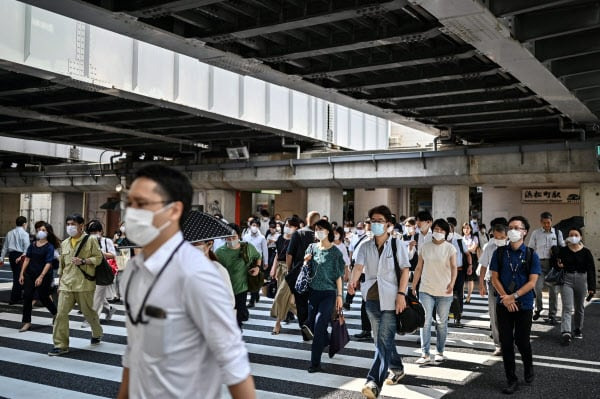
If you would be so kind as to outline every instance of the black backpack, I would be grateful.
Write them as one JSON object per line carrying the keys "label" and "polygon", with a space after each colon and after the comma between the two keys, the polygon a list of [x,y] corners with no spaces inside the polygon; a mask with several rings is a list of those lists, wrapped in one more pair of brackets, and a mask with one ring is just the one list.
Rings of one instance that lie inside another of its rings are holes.
{"label": "black backpack", "polygon": [[[114,275],[112,269],[103,254],[101,264],[95,267],[95,274],[91,275],[87,273],[78,265],[79,269],[87,280],[94,281],[96,282],[96,285],[104,286],[111,285],[114,280]],[[89,234],[85,235],[75,253],[74,257],[78,257],[79,253],[89,237]],[[100,243],[98,244],[101,251]]]}
{"label": "black backpack", "polygon": [[[425,322],[425,312],[423,307],[413,293],[411,289],[409,289],[406,295],[406,302],[407,306],[403,312],[396,315],[397,323],[396,332],[400,334],[409,334],[424,326]],[[395,270],[398,284],[399,284],[401,272],[399,267],[399,263],[397,257],[397,247],[396,238],[392,238],[391,244],[393,253],[393,257]]]}

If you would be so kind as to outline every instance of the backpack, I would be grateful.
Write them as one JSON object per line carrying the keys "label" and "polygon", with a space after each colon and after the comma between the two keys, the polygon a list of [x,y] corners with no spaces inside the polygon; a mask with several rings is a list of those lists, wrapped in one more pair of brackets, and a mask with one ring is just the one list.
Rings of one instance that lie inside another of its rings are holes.
{"label": "backpack", "polygon": [[[414,295],[410,288],[406,296],[406,302],[407,306],[403,312],[396,315],[397,324],[396,329],[397,333],[402,334],[412,333],[417,330],[417,328],[423,327],[425,322],[425,312],[423,307],[419,301]],[[397,257],[397,246],[396,239],[393,237],[391,242],[393,254],[394,266],[398,283],[399,285],[401,270],[400,272],[399,263]]]}

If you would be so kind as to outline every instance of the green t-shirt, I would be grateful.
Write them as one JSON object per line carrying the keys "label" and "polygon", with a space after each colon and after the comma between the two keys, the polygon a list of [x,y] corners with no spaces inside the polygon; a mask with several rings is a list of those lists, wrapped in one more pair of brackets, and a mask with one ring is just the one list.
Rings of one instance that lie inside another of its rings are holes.
{"label": "green t-shirt", "polygon": [[231,280],[233,291],[235,295],[244,292],[248,290],[248,270],[250,265],[254,265],[261,256],[252,244],[247,244],[248,257],[249,263],[245,264],[240,251],[241,247],[237,249],[231,249],[225,245],[218,248],[215,254],[218,260],[227,270]]}
{"label": "green t-shirt", "polygon": [[310,284],[311,289],[316,290],[336,290],[336,280],[344,275],[344,270],[345,264],[342,253],[340,251],[334,244],[328,249],[320,249],[318,244],[311,244],[307,249],[306,254],[312,254],[312,270],[310,274],[313,278]]}

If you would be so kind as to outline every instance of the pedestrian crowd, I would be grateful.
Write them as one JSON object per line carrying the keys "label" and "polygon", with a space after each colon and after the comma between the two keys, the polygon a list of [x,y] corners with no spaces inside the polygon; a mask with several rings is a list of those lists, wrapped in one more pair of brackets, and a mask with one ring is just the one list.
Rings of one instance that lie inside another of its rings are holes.
{"label": "pedestrian crowd", "polygon": [[[323,349],[335,343],[328,327],[349,309],[358,290],[361,294],[361,330],[353,339],[373,342],[374,356],[361,393],[367,398],[378,398],[384,384],[397,385],[405,375],[403,360],[396,348],[397,319],[407,308],[407,295],[417,294],[425,316],[419,333],[421,352],[416,365],[444,363],[449,320],[461,328],[464,303],[471,303],[477,281],[480,295],[487,298],[494,355],[503,357],[507,385],[501,390],[508,395],[519,389],[514,346],[520,351],[526,384],[535,381],[530,340],[532,326],[546,312],[543,322],[552,325],[560,322],[561,335],[556,341],[565,346],[583,337],[585,300],[596,294],[596,274],[592,254],[584,244],[582,229],[576,225],[562,231],[553,226],[550,212],[540,214],[540,228],[533,228],[525,217],[497,218],[489,222],[489,230],[475,218],[460,224],[454,217],[434,220],[428,211],[420,211],[413,217],[395,216],[385,204],[372,208],[365,219],[340,224],[315,210],[302,217],[295,215],[283,218],[264,209],[247,219],[243,226],[227,222],[221,214],[214,215],[230,233],[220,237],[190,238],[182,227],[191,208],[192,189],[188,179],[178,171],[153,164],[139,170],[129,190],[125,217],[114,237],[106,237],[102,223],[73,213],[66,218],[66,238],[61,243],[49,222],[36,221],[34,238],[30,240],[26,217],[19,216],[4,240],[1,257],[7,256],[14,276],[9,304],[23,304],[21,333],[31,330],[33,303],[40,302],[53,316],[53,346],[48,355],[59,356],[69,352],[69,314],[76,305],[86,320],[82,327],[91,329],[90,345],[102,344],[103,322],[112,318],[115,303],[125,303],[128,340],[119,397],[154,397],[218,397],[224,383],[234,398],[253,398],[255,394],[247,352],[241,334],[252,309],[265,295],[272,297],[273,336],[281,333],[282,325],[297,321],[299,339],[311,343],[309,374],[327,371],[322,359]],[[115,277],[107,284],[95,280],[97,269],[106,263]],[[542,291],[549,290],[549,308],[543,309]],[[431,328],[436,330],[435,348],[431,347]],[[557,314],[559,294],[563,313]]]}

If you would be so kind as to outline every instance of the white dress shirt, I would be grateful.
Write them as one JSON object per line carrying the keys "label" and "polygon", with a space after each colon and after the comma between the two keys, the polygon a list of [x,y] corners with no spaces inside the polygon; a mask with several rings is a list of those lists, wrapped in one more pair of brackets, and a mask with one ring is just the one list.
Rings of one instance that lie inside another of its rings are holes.
{"label": "white dress shirt", "polygon": [[30,244],[30,240],[29,235],[22,226],[18,226],[8,232],[5,238],[2,250],[1,257],[3,258],[8,255],[10,251],[19,252],[25,254]]}
{"label": "white dress shirt", "polygon": [[490,240],[485,246],[482,254],[479,260],[479,265],[482,267],[486,267],[486,273],[484,277],[486,281],[491,281],[491,271],[489,267],[490,262],[493,254],[498,247],[494,240]]}
{"label": "white dress shirt", "polygon": [[[126,322],[128,338],[126,351],[123,357],[123,366],[129,368],[129,396],[133,398],[195,398],[210,399],[221,398],[221,384],[230,386],[244,381],[250,373],[248,354],[242,339],[241,333],[231,309],[231,300],[221,274],[212,262],[189,243],[184,242],[174,255],[171,261],[155,284],[145,304],[162,309],[166,312],[166,318],[151,317],[142,312],[142,319],[150,323],[133,325],[127,316]],[[146,260],[141,253],[130,260],[121,280],[121,290],[135,320],[145,296],[156,276],[175,249],[184,239],[179,231]]]}
{"label": "white dress shirt", "polygon": [[243,236],[243,241],[247,242],[253,245],[255,248],[261,255],[264,264],[267,264],[269,259],[268,254],[268,250],[266,238],[259,232],[253,234],[249,231],[246,235]]}
{"label": "white dress shirt", "polygon": [[[384,244],[384,247],[380,257],[375,240],[375,239],[365,241],[358,247],[357,251],[355,265],[364,265],[365,282],[361,284],[361,289],[362,297],[366,298],[369,289],[376,281],[380,300],[380,310],[395,310],[395,301],[399,287],[395,269],[391,241],[393,238],[390,236]],[[407,248],[400,239],[396,239],[397,249],[397,257],[400,269],[406,268],[410,268]]]}
{"label": "white dress shirt", "polygon": [[533,231],[532,235],[529,242],[529,247],[533,248],[538,255],[540,259],[549,259],[551,255],[550,252],[550,248],[557,245],[563,247],[566,245],[563,239],[562,232],[552,227],[548,233],[542,228],[537,229]]}

